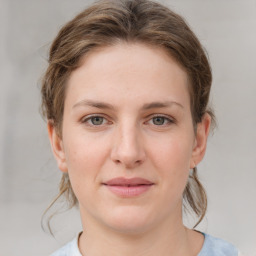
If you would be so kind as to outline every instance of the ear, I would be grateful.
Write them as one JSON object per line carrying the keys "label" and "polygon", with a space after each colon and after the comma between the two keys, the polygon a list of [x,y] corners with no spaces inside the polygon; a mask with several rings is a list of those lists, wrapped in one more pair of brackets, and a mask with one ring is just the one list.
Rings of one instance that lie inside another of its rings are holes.
{"label": "ear", "polygon": [[196,134],[194,147],[193,150],[191,159],[190,168],[192,169],[201,162],[205,154],[207,144],[207,140],[210,129],[211,119],[210,115],[207,112],[203,117],[201,122],[197,124]]}
{"label": "ear", "polygon": [[66,161],[65,154],[63,146],[63,142],[61,138],[59,136],[56,130],[56,127],[54,127],[53,123],[49,120],[47,124],[48,131],[48,135],[50,140],[52,150],[55,158],[57,162],[58,167],[62,172],[66,172],[68,171]]}

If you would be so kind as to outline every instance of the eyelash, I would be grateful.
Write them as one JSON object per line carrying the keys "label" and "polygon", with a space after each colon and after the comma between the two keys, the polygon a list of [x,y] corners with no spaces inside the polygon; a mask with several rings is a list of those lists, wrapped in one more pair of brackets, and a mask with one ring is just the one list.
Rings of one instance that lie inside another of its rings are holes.
{"label": "eyelash", "polygon": [[[100,118],[104,118],[102,119],[107,120],[104,116],[100,115],[91,115],[85,118],[83,118],[81,122],[84,123],[88,123],[88,121],[92,121],[92,119],[97,117]],[[102,124],[100,125],[95,125],[91,123],[92,124],[87,124],[90,126],[102,126]]]}
{"label": "eyelash", "polygon": [[152,116],[151,117],[149,120],[153,120],[155,118],[164,118],[164,122],[168,122],[162,125],[154,125],[157,126],[165,126],[170,124],[175,123],[174,119],[173,119],[168,116],[168,117],[164,115],[156,114]]}
{"label": "eyelash", "polygon": [[[156,114],[151,116],[150,115],[150,119],[146,122],[148,122],[152,120],[155,118],[164,118],[164,120],[165,124],[159,125],[152,124],[155,126],[165,126],[176,122],[175,121],[173,118],[171,118],[164,115]],[[104,125],[105,124],[95,125],[91,123],[89,125],[89,121],[92,121],[92,119],[97,117],[99,118],[103,118],[103,120],[108,120],[105,117],[99,114],[100,115],[91,115],[85,118],[83,118],[81,122],[87,124],[92,127],[98,127],[96,126],[100,127]]]}

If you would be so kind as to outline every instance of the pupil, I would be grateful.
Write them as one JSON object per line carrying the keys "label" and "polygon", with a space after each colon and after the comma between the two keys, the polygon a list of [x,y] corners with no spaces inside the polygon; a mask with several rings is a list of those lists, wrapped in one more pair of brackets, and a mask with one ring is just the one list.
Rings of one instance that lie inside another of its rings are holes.
{"label": "pupil", "polygon": [[164,118],[162,117],[154,117],[153,119],[153,123],[156,125],[160,125],[164,124]]}
{"label": "pupil", "polygon": [[92,123],[95,125],[101,125],[103,121],[103,118],[101,117],[93,117],[92,119]]}

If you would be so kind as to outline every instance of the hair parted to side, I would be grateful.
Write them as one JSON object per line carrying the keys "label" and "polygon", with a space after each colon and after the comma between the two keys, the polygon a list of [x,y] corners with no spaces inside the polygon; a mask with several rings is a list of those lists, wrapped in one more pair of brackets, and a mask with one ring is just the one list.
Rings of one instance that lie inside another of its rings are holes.
{"label": "hair parted to side", "polygon": [[[62,124],[66,87],[68,79],[72,71],[73,71],[81,65],[81,58],[85,56],[92,50],[99,47],[103,47],[116,44],[119,42],[136,43],[143,43],[149,45],[163,47],[177,62],[187,73],[190,82],[189,89],[191,105],[191,112],[195,129],[196,131],[196,124],[201,122],[203,116],[207,113],[214,119],[213,111],[208,106],[209,97],[212,80],[211,69],[204,50],[197,38],[186,23],[183,18],[166,7],[150,0],[102,0],[96,2],[79,14],[62,28],[53,42],[50,49],[49,56],[49,64],[43,78],[41,91],[42,99],[42,111],[47,120],[51,121],[61,138],[62,134]],[[195,226],[199,224],[205,215],[207,206],[207,200],[205,191],[197,176],[196,166],[192,171],[186,187],[183,194],[183,199],[191,208],[198,217],[198,221]],[[67,174],[64,173],[60,185],[59,193],[54,202],[63,195],[69,199],[70,208],[78,202],[74,194]]]}

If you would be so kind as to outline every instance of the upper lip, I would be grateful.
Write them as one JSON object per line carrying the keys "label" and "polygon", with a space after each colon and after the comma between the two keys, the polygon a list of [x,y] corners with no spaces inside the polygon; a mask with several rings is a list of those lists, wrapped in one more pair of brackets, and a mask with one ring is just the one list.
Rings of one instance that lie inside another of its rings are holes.
{"label": "upper lip", "polygon": [[146,179],[138,177],[132,178],[116,177],[118,178],[116,178],[109,180],[108,181],[103,183],[104,185],[115,186],[127,186],[144,185],[153,185],[154,183]]}

